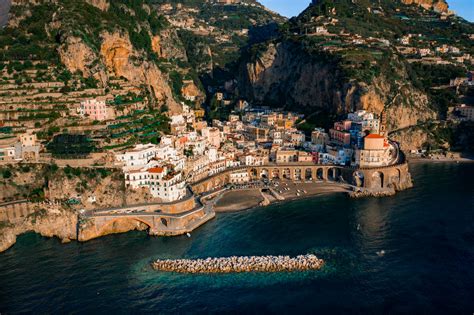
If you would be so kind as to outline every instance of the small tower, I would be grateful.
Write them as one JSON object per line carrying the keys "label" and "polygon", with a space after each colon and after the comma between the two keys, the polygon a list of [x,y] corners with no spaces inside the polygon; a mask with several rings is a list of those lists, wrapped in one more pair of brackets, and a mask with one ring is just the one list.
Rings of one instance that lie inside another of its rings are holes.
{"label": "small tower", "polygon": [[380,117],[380,121],[379,134],[385,137],[387,136],[386,132],[387,120],[385,109],[381,112]]}

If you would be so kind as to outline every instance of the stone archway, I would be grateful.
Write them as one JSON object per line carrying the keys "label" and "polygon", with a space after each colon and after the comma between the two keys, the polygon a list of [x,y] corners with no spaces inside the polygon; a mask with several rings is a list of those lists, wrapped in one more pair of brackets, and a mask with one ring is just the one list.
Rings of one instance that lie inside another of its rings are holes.
{"label": "stone archway", "polygon": [[328,180],[333,181],[338,181],[341,175],[341,170],[339,168],[333,167],[328,169]]}
{"label": "stone archway", "polygon": [[302,180],[302,170],[298,168],[296,170],[295,168],[295,173],[294,177],[295,176],[294,180],[298,180],[298,181]]}
{"label": "stone archway", "polygon": [[262,179],[268,179],[270,178],[268,169],[262,169],[260,175]]}
{"label": "stone archway", "polygon": [[271,179],[280,179],[280,170],[278,168],[275,168],[272,170]]}
{"label": "stone archway", "polygon": [[309,180],[309,181],[313,179],[312,176],[312,170],[310,168],[306,168],[305,170],[305,174],[304,176],[305,180]]}
{"label": "stone archway", "polygon": [[151,229],[152,227],[149,223],[143,220],[136,217],[117,217],[105,223],[100,229],[102,235],[116,233],[121,233],[131,231],[133,230],[144,231]]}
{"label": "stone archway", "polygon": [[291,170],[288,168],[284,168],[286,169],[283,169],[282,173],[283,179],[289,180],[293,179],[291,177]]}
{"label": "stone archway", "polygon": [[258,178],[258,173],[257,169],[253,168],[250,171],[250,176],[253,180],[254,179]]}
{"label": "stone archway", "polygon": [[324,180],[324,172],[323,168],[318,168],[316,174],[316,178],[319,180]]}
{"label": "stone archway", "polygon": [[384,174],[381,172],[375,172],[372,174],[371,183],[371,188],[384,188]]}

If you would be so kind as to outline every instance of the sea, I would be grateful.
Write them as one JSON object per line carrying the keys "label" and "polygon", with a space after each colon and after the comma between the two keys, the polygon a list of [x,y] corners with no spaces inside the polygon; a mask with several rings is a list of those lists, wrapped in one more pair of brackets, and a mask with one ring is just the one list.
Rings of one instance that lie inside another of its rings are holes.
{"label": "sea", "polygon": [[[356,314],[474,314],[474,163],[415,163],[410,166],[415,187],[388,198],[351,199],[343,194],[331,194],[239,212],[218,214],[216,218],[192,233],[191,237],[152,237],[141,231],[108,236],[84,243],[61,244],[58,239],[44,237],[31,233],[20,236],[14,246],[0,255],[0,314],[33,313],[89,314],[102,313],[207,314],[211,313]],[[150,263],[157,258],[200,258],[239,255],[298,255],[312,252],[327,262],[321,271],[195,275],[158,272],[151,269]]]}

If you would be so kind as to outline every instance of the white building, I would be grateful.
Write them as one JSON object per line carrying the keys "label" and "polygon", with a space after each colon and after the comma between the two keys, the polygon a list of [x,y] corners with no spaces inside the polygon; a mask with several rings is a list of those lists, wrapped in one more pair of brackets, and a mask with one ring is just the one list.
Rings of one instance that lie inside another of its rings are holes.
{"label": "white building", "polygon": [[370,112],[368,112],[364,110],[358,110],[358,111],[351,113],[348,114],[348,120],[352,121],[353,122],[361,123],[363,132],[365,130],[372,131],[375,133],[379,133],[380,127],[380,120],[375,118],[374,114]]}
{"label": "white building", "polygon": [[15,159],[15,148],[14,146],[6,145],[4,146],[0,146],[0,161],[11,161]]}
{"label": "white building", "polygon": [[164,202],[172,202],[184,198],[186,195],[186,185],[181,172],[176,172],[172,169],[166,166],[157,166],[149,167],[154,164],[150,164],[139,170],[131,170],[125,172],[125,184],[132,189],[137,189],[143,187],[148,188],[153,197],[159,198]]}
{"label": "white building", "polygon": [[149,161],[153,158],[157,156],[158,148],[155,144],[137,144],[133,149],[122,154],[116,154],[116,158],[118,161],[123,163],[124,167],[130,168],[134,168],[136,169],[147,165]]}
{"label": "white building", "polygon": [[320,26],[316,27],[316,33],[319,34],[327,34],[328,32],[328,30],[323,26]]}
{"label": "white building", "polygon": [[362,167],[375,167],[386,166],[390,164],[392,158],[391,153],[394,148],[388,143],[384,137],[378,134],[370,134],[364,138],[364,148],[360,150],[356,150],[355,159],[355,165]]}
{"label": "white building", "polygon": [[236,171],[231,173],[230,176],[230,183],[239,184],[245,183],[249,182],[250,178],[248,172],[245,170],[239,170],[241,171]]}

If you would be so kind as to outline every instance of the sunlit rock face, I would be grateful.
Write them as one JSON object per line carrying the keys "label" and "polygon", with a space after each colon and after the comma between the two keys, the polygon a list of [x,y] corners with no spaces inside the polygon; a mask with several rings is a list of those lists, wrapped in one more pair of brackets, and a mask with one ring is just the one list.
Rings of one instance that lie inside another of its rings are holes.
{"label": "sunlit rock face", "polygon": [[0,0],[0,27],[4,27],[6,25],[8,21],[8,17],[11,5],[11,0]]}
{"label": "sunlit rock face", "polygon": [[402,3],[407,4],[417,4],[428,10],[432,9],[438,12],[447,12],[448,10],[448,4],[443,0],[437,0],[439,1],[433,0],[402,0]]}

